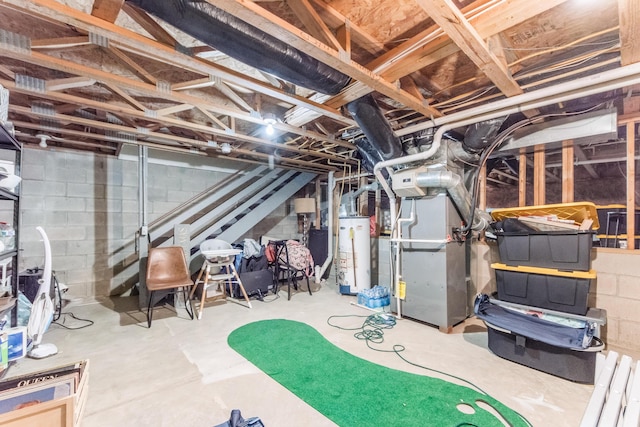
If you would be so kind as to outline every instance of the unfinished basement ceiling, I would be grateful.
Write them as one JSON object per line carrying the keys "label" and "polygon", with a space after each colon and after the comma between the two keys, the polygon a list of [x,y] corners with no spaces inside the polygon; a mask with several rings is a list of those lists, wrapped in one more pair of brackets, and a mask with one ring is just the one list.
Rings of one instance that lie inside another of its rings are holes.
{"label": "unfinished basement ceiling", "polygon": [[[0,0],[0,84],[11,91],[9,115],[23,144],[38,146],[37,133],[51,135],[48,145],[117,155],[123,144],[142,144],[195,153],[319,172],[359,167],[353,139],[361,136],[345,105],[370,93],[393,130],[401,135],[403,129],[504,99],[636,63],[640,58],[640,9],[634,0],[489,0],[467,1],[439,0],[255,0],[161,1],[175,8],[176,17],[185,5],[214,6],[226,15],[250,25],[347,77],[348,84],[336,94],[322,94],[245,64],[156,17],[139,7],[143,1],[92,0]],[[576,112],[592,108],[615,107],[620,116],[638,111],[638,88],[621,88],[534,110],[527,114]],[[625,149],[614,140],[591,144],[579,153],[583,161],[624,157]],[[508,163],[496,161],[495,168],[503,172],[493,177],[510,184]],[[264,118],[275,117],[274,132],[269,136]],[[557,152],[550,152],[549,164],[557,163]],[[592,161],[588,174],[597,167]]]}

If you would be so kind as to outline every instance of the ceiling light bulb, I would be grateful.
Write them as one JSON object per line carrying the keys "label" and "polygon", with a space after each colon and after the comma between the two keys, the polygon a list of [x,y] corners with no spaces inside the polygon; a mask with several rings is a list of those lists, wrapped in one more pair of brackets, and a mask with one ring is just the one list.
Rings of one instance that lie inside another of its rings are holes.
{"label": "ceiling light bulb", "polygon": [[266,127],[266,134],[270,136],[274,134],[274,129],[272,124],[268,124]]}
{"label": "ceiling light bulb", "polygon": [[232,149],[231,145],[228,143],[222,143],[220,146],[221,152],[225,154],[227,154],[231,153]]}
{"label": "ceiling light bulb", "polygon": [[275,114],[271,113],[265,113],[263,119],[264,122],[269,125],[275,124],[277,122]]}
{"label": "ceiling light bulb", "polygon": [[47,140],[51,138],[49,135],[39,134],[35,136],[40,139],[40,141],[38,145],[42,148],[46,148],[48,147]]}

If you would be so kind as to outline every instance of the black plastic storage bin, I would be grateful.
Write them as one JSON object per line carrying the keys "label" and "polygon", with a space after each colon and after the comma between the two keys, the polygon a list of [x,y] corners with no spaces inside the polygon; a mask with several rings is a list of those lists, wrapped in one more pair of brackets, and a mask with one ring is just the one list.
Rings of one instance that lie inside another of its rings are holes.
{"label": "black plastic storage bin", "polygon": [[596,273],[592,271],[588,272],[579,271],[573,272],[566,272],[555,270],[532,267],[512,267],[502,264],[492,264],[491,267],[495,269],[498,299],[504,301],[574,314],[585,315],[588,309],[588,296],[591,280],[596,277]]}
{"label": "black plastic storage bin", "polygon": [[524,232],[497,232],[498,246],[501,263],[511,266],[532,266],[571,271],[589,271],[591,264],[591,251],[595,232],[591,231],[572,231]]}
{"label": "black plastic storage bin", "polygon": [[498,356],[516,363],[563,378],[579,383],[594,384],[596,358],[597,352],[589,349],[583,351],[558,347],[542,342],[511,333],[496,329],[487,323],[489,349]]}

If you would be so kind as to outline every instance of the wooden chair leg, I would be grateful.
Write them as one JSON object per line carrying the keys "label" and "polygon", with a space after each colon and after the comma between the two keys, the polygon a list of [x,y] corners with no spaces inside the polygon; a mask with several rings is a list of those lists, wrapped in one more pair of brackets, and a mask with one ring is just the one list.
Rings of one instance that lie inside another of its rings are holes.
{"label": "wooden chair leg", "polygon": [[201,320],[204,307],[209,280],[209,267],[207,266],[206,268],[203,285],[202,290],[202,294],[200,300],[200,304],[198,314],[198,320]]}

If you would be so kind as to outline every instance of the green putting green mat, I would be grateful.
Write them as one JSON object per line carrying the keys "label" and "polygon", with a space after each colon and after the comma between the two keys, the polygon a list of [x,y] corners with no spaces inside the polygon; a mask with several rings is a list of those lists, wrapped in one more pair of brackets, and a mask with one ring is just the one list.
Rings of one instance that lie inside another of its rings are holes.
{"label": "green putting green mat", "polygon": [[488,405],[492,407],[512,426],[530,425],[514,411],[491,397],[469,388],[438,379],[387,368],[356,357],[338,348],[327,340],[317,331],[304,323],[280,319],[255,322],[238,328],[229,335],[228,342],[231,347],[268,375],[341,427],[386,426],[483,426],[504,426],[494,414],[481,407]]}

